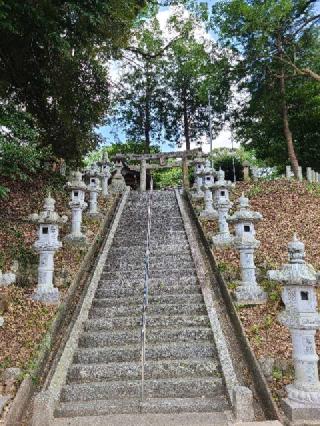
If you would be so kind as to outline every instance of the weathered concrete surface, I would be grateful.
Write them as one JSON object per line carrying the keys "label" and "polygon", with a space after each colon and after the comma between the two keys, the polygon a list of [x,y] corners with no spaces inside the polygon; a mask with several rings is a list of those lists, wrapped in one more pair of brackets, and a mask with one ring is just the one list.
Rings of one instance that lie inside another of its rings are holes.
{"label": "weathered concrete surface", "polygon": [[[228,426],[228,413],[187,413],[185,414],[164,414],[120,415],[86,417],[78,417],[71,419],[56,419],[53,426],[125,426],[205,426]],[[277,422],[275,424],[265,425],[268,426],[277,426]]]}

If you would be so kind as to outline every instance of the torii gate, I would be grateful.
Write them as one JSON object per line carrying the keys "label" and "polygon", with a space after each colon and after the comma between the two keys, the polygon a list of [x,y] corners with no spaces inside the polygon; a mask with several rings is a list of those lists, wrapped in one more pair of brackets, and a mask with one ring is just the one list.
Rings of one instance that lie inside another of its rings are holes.
{"label": "torii gate", "polygon": [[[140,191],[142,192],[146,191],[146,175],[147,169],[157,169],[177,167],[182,166],[183,178],[183,185],[185,188],[189,188],[188,167],[188,160],[196,158],[198,156],[206,157],[202,152],[201,148],[191,150],[187,151],[180,151],[163,153],[149,154],[116,154],[115,158],[125,158],[129,161],[140,161],[140,166],[129,166],[131,170],[140,170]],[[180,158],[183,160],[180,162],[176,162],[168,164],[167,161],[170,158]],[[148,164],[147,161],[158,161],[160,164]]]}

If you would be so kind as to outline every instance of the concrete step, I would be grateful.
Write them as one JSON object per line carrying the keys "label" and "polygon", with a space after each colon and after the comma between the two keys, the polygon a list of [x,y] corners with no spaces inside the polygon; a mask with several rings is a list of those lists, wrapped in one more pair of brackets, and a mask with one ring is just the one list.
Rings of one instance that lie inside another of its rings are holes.
{"label": "concrete step", "polygon": [[[143,294],[144,285],[143,281],[137,283],[130,281],[125,283],[117,281],[101,281],[95,295],[96,298],[121,297],[130,297],[139,295],[141,297]],[[172,294],[176,294],[180,292],[185,295],[188,294],[201,293],[201,289],[194,278],[194,282],[178,282],[175,284],[170,283],[170,284],[162,282],[158,280],[153,280],[149,279],[149,296]]]}
{"label": "concrete step", "polygon": [[[190,377],[210,377],[212,376],[221,377],[221,375],[218,363],[212,359],[208,358],[199,360],[177,360],[147,361],[145,364],[145,379],[183,378]],[[80,364],[73,364],[68,372],[67,381],[68,384],[75,382],[78,383],[87,383],[100,381],[123,380],[128,380],[141,379],[141,362],[129,362],[127,363],[122,363]]]}
{"label": "concrete step", "polygon": [[[161,399],[157,398],[148,399],[141,403],[139,399],[103,400],[84,402],[78,402],[60,403],[55,412],[55,417],[97,416],[110,414],[159,413],[163,414],[174,413],[208,413],[221,412],[230,409],[228,402],[222,394],[213,398],[165,398]],[[225,417],[218,417],[219,423],[215,421],[216,417],[211,414],[207,416],[210,420],[206,425],[214,425],[218,426],[227,424]],[[120,425],[137,425],[142,425],[142,419],[139,415],[134,421],[131,416]],[[117,420],[111,418],[103,420],[99,425],[107,425],[114,426],[119,424]],[[162,417],[157,425],[160,426],[168,425],[172,416],[166,420]],[[182,422],[178,419],[177,423],[173,423],[175,426],[180,425],[184,425],[185,421]],[[143,425],[153,425],[150,418],[147,423],[143,423]],[[187,423],[190,425],[199,425],[204,423]],[[78,425],[78,422],[71,424]]]}
{"label": "concrete step", "polygon": [[[127,413],[99,414],[90,416],[85,414],[81,417],[76,414],[71,417],[55,417],[52,426],[104,426],[108,425],[117,426],[179,426],[235,426],[234,421],[228,422],[233,418],[231,410],[215,411],[208,412],[205,408],[202,411],[200,407],[194,412],[188,412],[188,402],[186,399],[184,410],[183,406],[176,412],[173,411],[165,413],[161,412],[159,413],[145,412],[143,405],[141,412],[131,413]],[[261,426],[281,426],[281,422],[263,422]],[[167,406],[161,408],[163,409],[172,407],[174,411],[176,406],[172,400],[168,400]],[[260,422],[256,424],[250,425],[246,423],[243,426],[260,426]],[[242,426],[238,422],[236,426]],[[76,406],[78,407],[82,404],[80,403]]]}
{"label": "concrete step", "polygon": [[[193,315],[198,314],[202,315],[206,314],[206,308],[204,304],[186,304],[182,305],[170,304],[163,304],[161,305],[150,305],[148,308],[148,316],[165,314],[163,315],[183,315],[188,314]],[[114,317],[134,315],[139,315],[142,311],[142,303],[141,306],[122,306],[110,308],[91,308],[89,318],[97,318]]]}
{"label": "concrete step", "polygon": [[[211,328],[207,327],[190,327],[185,329],[183,328],[162,328],[154,327],[146,330],[146,335],[148,344],[175,341],[176,343],[181,342],[188,341],[208,340],[213,341],[213,336]],[[87,348],[94,347],[103,347],[113,345],[119,345],[139,343],[141,342],[141,329],[126,329],[128,330],[84,332],[79,339],[78,346]]]}
{"label": "concrete step", "polygon": [[[146,360],[162,360],[166,359],[170,360],[177,359],[199,359],[217,356],[216,355],[216,349],[212,342],[205,341],[187,342],[170,342],[158,344],[146,344]],[[141,344],[132,344],[132,345],[98,348],[77,348],[74,355],[74,363],[81,364],[108,363],[109,362],[129,362],[141,360]]]}
{"label": "concrete step", "polygon": [[[191,316],[187,315],[181,316],[171,315],[173,316],[153,316],[147,318],[147,328],[156,327],[171,327],[175,326],[188,327],[210,327],[210,322],[207,315],[199,316]],[[120,329],[141,328],[141,315],[134,317],[121,317],[113,318],[91,319],[86,321],[84,325],[84,331],[98,331]]]}
{"label": "concrete step", "polygon": [[[143,288],[144,284],[144,270],[140,274],[137,272],[133,273],[129,271],[122,276],[118,273],[106,272],[102,272],[99,287],[101,286],[110,288],[114,287],[119,288],[130,288],[135,287],[141,285]],[[172,288],[176,285],[183,285],[192,284],[196,285],[198,282],[196,271],[191,274],[181,274],[181,271],[177,271],[170,275],[160,275],[164,271],[160,269],[156,277],[154,273],[149,277],[149,288],[151,289],[158,286],[164,287],[168,287]],[[111,275],[114,274],[115,276]]]}
{"label": "concrete step", "polygon": [[[144,258],[137,261],[133,261],[133,263],[131,259],[125,259],[121,258],[121,259],[115,262],[110,261],[106,263],[103,269],[103,273],[110,272],[110,273],[119,272],[123,271],[136,273],[144,270],[145,264]],[[178,266],[180,271],[185,271],[194,270],[194,265],[192,259],[188,259],[187,261],[166,261],[162,261],[162,259],[157,259],[157,260],[149,262],[149,268],[150,272],[156,272],[159,270],[163,270],[167,268],[170,270],[172,269],[175,270]]]}
{"label": "concrete step", "polygon": [[[172,379],[144,380],[144,390],[146,398],[165,398],[206,397],[211,398],[222,393],[224,390],[223,380],[219,377],[212,377],[208,378],[194,378]],[[60,397],[60,402],[85,401],[106,399],[139,398],[141,390],[141,380],[127,381],[94,382],[88,383],[78,383],[63,386]]]}
{"label": "concrete step", "polygon": [[[202,294],[169,294],[171,295],[150,296],[148,297],[149,306],[156,304],[195,304],[204,302]],[[141,292],[141,295],[133,297],[116,298],[97,298],[93,300],[92,306],[97,307],[112,307],[116,306],[137,305],[141,307],[143,300],[143,292]]]}

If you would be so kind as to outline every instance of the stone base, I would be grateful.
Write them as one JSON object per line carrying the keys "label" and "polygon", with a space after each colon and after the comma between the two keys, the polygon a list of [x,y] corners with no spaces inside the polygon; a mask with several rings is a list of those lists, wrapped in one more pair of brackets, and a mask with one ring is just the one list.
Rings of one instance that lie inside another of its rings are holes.
{"label": "stone base", "polygon": [[195,200],[199,199],[199,200],[204,198],[204,193],[202,192],[194,192],[196,193],[191,193],[192,200],[193,199]]}
{"label": "stone base", "polygon": [[57,288],[53,288],[48,292],[44,292],[36,290],[31,297],[33,300],[42,302],[43,303],[51,304],[55,304],[59,303],[60,298],[59,291]]}
{"label": "stone base", "polygon": [[16,276],[14,273],[10,272],[2,274],[0,272],[0,287],[7,287],[10,285],[14,284],[16,281]]}
{"label": "stone base", "polygon": [[103,214],[100,212],[93,213],[89,212],[87,212],[87,216],[91,217],[92,218],[99,218],[103,217]]}
{"label": "stone base", "polygon": [[222,247],[229,246],[233,244],[234,237],[229,234],[230,235],[224,234],[218,234],[212,237],[212,242],[215,247]]}
{"label": "stone base", "polygon": [[300,403],[287,398],[282,401],[283,410],[285,414],[291,422],[295,425],[320,425],[320,405],[316,405],[311,403]]}
{"label": "stone base", "polygon": [[239,286],[235,291],[235,295],[236,301],[237,304],[254,305],[259,304],[263,304],[267,302],[267,296],[265,292],[257,285],[255,286],[251,286],[240,281]]}
{"label": "stone base", "polygon": [[214,210],[210,212],[205,210],[201,212],[200,213],[199,217],[202,219],[209,220],[217,220],[218,218],[218,213],[215,211]]}
{"label": "stone base", "polygon": [[73,234],[69,234],[64,238],[64,242],[75,245],[78,245],[82,246],[87,244],[87,240],[85,235],[79,236],[74,236]]}
{"label": "stone base", "polygon": [[0,326],[1,328],[4,324],[4,319],[1,315],[0,317]]}
{"label": "stone base", "polygon": [[109,193],[114,194],[122,193],[126,191],[127,187],[125,182],[124,179],[122,180],[113,181],[109,187]]}

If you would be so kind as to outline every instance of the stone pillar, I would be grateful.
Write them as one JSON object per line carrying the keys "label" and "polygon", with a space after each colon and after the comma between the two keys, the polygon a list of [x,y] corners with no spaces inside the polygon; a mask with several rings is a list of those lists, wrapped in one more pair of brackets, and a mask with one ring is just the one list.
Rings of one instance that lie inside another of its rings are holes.
{"label": "stone pillar", "polygon": [[229,199],[229,189],[235,185],[225,180],[225,173],[220,169],[217,173],[218,177],[218,181],[213,184],[213,188],[215,192],[214,199],[214,205],[218,212],[218,217],[219,233],[212,238],[213,245],[216,247],[230,245],[232,242],[233,238],[230,234],[229,227],[227,220],[229,211],[232,206],[232,204]]}
{"label": "stone pillar", "polygon": [[256,181],[254,182],[258,181],[258,171],[257,167],[253,166],[252,168],[251,166],[252,177],[253,181]]}
{"label": "stone pillar", "polygon": [[185,155],[185,157],[183,157],[182,164],[183,182],[183,186],[185,189],[189,189],[190,185],[189,178],[189,172],[188,159]]}
{"label": "stone pillar", "polygon": [[126,189],[126,183],[124,178],[122,174],[123,164],[123,162],[125,158],[123,155],[117,154],[115,157],[115,167],[116,171],[112,179],[111,185],[110,185],[109,189],[111,193],[115,193],[115,194],[124,192]]}
{"label": "stone pillar", "polygon": [[314,184],[315,180],[315,172],[312,168],[311,170],[311,180]]}
{"label": "stone pillar", "polygon": [[109,163],[106,163],[102,165],[101,172],[100,177],[101,175],[102,196],[105,198],[107,197],[109,192],[108,189],[108,183],[110,176],[111,176]]}
{"label": "stone pillar", "polygon": [[201,175],[203,182],[203,186],[202,188],[205,192],[205,209],[200,213],[200,217],[209,220],[213,220],[217,219],[218,215],[216,210],[213,207],[213,199],[211,189],[214,182],[213,171],[210,165],[210,163],[207,159],[205,167],[201,173]]}
{"label": "stone pillar", "polygon": [[315,182],[318,183],[319,181],[319,173],[317,172],[315,172]]}
{"label": "stone pillar", "polygon": [[90,194],[89,201],[89,210],[88,214],[92,216],[96,216],[99,214],[98,207],[98,194],[101,190],[99,183],[98,177],[93,176],[91,177],[90,178],[90,183],[88,187],[88,190]]}
{"label": "stone pillar", "polygon": [[290,180],[292,175],[291,166],[289,165],[290,166],[286,166],[286,179],[289,180]]}
{"label": "stone pillar", "polygon": [[312,182],[312,171],[311,167],[307,167],[306,170],[306,174],[307,180],[308,182]]}
{"label": "stone pillar", "polygon": [[239,210],[227,221],[235,225],[235,231],[234,246],[239,250],[240,254],[241,281],[236,290],[236,299],[239,304],[258,304],[266,302],[267,297],[256,281],[254,258],[254,250],[259,247],[259,242],[255,237],[255,231],[254,224],[262,220],[262,215],[257,212],[251,211],[249,205],[249,200],[242,194],[239,200]]}
{"label": "stone pillar", "polygon": [[315,338],[316,330],[320,328],[320,316],[317,310],[317,297],[316,288],[320,283],[320,277],[311,265],[305,262],[305,251],[304,244],[298,240],[295,234],[292,242],[288,243],[289,263],[282,266],[280,270],[268,271],[268,278],[280,282],[282,286],[282,297],[286,310],[279,314],[279,321],[290,329],[293,346],[293,356],[295,372],[294,382],[286,387],[288,396],[283,402],[285,413],[292,422],[313,421],[320,419],[320,387],[318,365],[318,356],[316,351]]}
{"label": "stone pillar", "polygon": [[58,238],[59,230],[58,225],[61,223],[65,223],[67,219],[65,216],[60,217],[54,210],[55,200],[50,197],[50,194],[49,197],[45,199],[44,210],[39,214],[33,214],[28,218],[32,221],[39,224],[38,240],[34,244],[35,249],[39,254],[38,281],[37,287],[32,297],[32,299],[47,303],[57,303],[59,300],[59,290],[53,286],[54,260],[55,251],[59,249],[62,245]]}
{"label": "stone pillar", "polygon": [[244,181],[248,181],[250,180],[249,169],[250,163],[248,161],[244,161],[242,165],[243,167],[243,175]]}
{"label": "stone pillar", "polygon": [[82,244],[86,242],[86,237],[82,234],[81,230],[82,218],[82,211],[87,207],[87,203],[84,200],[85,196],[85,192],[87,188],[85,184],[82,179],[82,172],[74,172],[72,176],[72,180],[67,185],[70,190],[71,188],[71,200],[69,204],[72,210],[71,233],[65,237],[66,241],[69,241],[73,243]]}
{"label": "stone pillar", "polygon": [[204,170],[204,161],[203,157],[198,156],[195,160],[195,183],[193,188],[194,192],[192,194],[192,198],[195,199],[200,199],[204,197],[204,192],[202,191],[203,181],[203,174],[202,174]]}
{"label": "stone pillar", "polygon": [[303,175],[302,168],[300,165],[298,168],[298,181],[302,182],[303,180]]}
{"label": "stone pillar", "polygon": [[141,159],[140,164],[140,192],[145,192],[146,190],[146,176],[147,168],[146,159]]}

